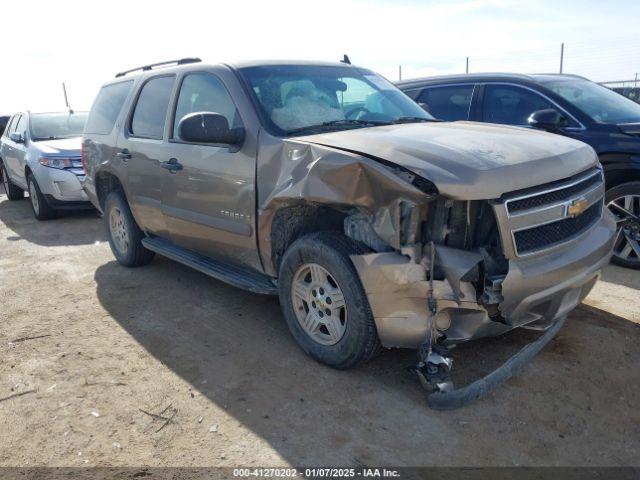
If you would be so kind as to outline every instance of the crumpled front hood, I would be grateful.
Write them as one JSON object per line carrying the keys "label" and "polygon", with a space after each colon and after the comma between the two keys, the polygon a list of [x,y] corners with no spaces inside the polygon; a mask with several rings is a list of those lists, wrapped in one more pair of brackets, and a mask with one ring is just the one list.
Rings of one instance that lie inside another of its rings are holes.
{"label": "crumpled front hood", "polygon": [[74,137],[74,138],[51,140],[43,140],[31,142],[32,147],[38,150],[41,154],[52,155],[58,155],[62,156],[66,155],[75,157],[80,156],[82,137]]}
{"label": "crumpled front hood", "polygon": [[303,141],[358,153],[396,163],[433,182],[441,193],[454,199],[469,200],[498,198],[504,193],[534,186],[569,177],[599,163],[597,156],[591,147],[581,142],[562,136],[529,129],[468,122],[404,124],[347,130],[297,138]]}

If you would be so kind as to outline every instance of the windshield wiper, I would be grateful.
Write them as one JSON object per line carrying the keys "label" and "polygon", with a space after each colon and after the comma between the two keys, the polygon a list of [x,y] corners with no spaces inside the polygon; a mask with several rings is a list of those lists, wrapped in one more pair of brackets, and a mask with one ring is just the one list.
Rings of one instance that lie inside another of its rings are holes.
{"label": "windshield wiper", "polygon": [[377,126],[385,125],[389,125],[393,122],[383,121],[379,121],[360,119],[341,119],[339,120],[335,120],[323,123],[322,125],[327,126],[352,125]]}
{"label": "windshield wiper", "polygon": [[403,117],[399,117],[392,122],[398,124],[403,123],[427,122],[442,122],[442,120],[433,118],[429,118],[412,116],[407,116]]}
{"label": "windshield wiper", "polygon": [[332,127],[340,127],[342,126],[355,128],[365,126],[371,126],[390,125],[391,122],[376,121],[368,120],[341,119],[339,120],[327,121],[320,124],[311,125],[290,130],[286,132],[288,135],[307,132],[311,132],[315,130],[325,130]]}

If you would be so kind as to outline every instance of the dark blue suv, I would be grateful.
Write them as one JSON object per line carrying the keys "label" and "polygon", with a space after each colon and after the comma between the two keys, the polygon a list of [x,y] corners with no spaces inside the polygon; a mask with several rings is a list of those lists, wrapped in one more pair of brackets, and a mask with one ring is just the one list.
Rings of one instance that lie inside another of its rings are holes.
{"label": "dark blue suv", "polygon": [[597,153],[604,168],[607,189],[606,200],[608,206],[618,219],[618,233],[614,248],[614,263],[640,270],[640,105],[604,87],[579,76],[562,74],[464,74],[402,81],[396,85],[435,117],[447,121],[465,120],[510,125],[528,128],[538,128],[580,140],[592,146]]}

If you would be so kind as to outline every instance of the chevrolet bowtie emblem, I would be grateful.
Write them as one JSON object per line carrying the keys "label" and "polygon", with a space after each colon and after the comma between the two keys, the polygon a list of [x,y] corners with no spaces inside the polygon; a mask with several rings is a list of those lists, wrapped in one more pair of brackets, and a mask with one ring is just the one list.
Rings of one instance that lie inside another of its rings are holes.
{"label": "chevrolet bowtie emblem", "polygon": [[572,201],[567,208],[567,217],[575,217],[583,213],[587,208],[588,202],[585,198],[581,198]]}

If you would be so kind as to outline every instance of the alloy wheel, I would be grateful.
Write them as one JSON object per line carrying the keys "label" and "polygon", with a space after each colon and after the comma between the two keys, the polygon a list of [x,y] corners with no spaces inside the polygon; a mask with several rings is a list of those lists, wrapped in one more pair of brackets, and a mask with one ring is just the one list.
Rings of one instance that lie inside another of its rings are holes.
{"label": "alloy wheel", "polygon": [[37,216],[39,213],[39,206],[40,208],[37,192],[34,181],[29,181],[29,195],[32,206],[35,213]]}
{"label": "alloy wheel", "polygon": [[615,198],[606,205],[616,218],[617,228],[617,232],[614,244],[614,256],[626,262],[636,263],[640,264],[640,195],[626,195]]}
{"label": "alloy wheel", "polygon": [[109,224],[111,236],[116,247],[121,254],[126,254],[129,248],[129,237],[126,225],[126,220],[122,212],[118,207],[113,207],[109,214]]}
{"label": "alloy wheel", "polygon": [[296,317],[303,330],[316,342],[323,345],[333,345],[339,342],[345,334],[347,322],[347,310],[343,292],[333,276],[323,267],[314,263],[302,265],[294,276],[291,289],[293,306]]}

